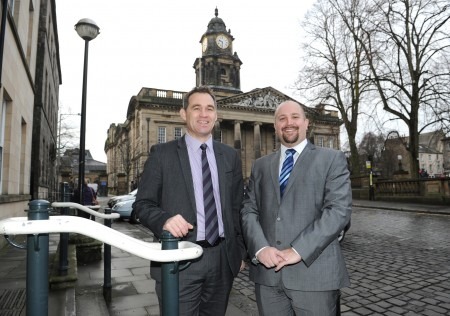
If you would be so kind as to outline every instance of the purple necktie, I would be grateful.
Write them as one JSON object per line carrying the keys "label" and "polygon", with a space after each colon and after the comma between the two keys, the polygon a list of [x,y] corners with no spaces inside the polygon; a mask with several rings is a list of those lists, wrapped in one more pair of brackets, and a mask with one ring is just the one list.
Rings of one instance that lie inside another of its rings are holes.
{"label": "purple necktie", "polygon": [[216,206],[213,189],[211,174],[206,154],[207,145],[203,143],[200,147],[202,150],[202,163],[203,185],[204,208],[205,222],[205,239],[212,245],[214,245],[218,238],[219,234],[218,220]]}

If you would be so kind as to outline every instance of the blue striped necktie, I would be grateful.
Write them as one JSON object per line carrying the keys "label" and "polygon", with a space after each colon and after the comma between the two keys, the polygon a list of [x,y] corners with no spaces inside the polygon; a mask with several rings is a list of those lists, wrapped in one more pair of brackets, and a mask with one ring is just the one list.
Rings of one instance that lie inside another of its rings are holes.
{"label": "blue striped necktie", "polygon": [[201,157],[202,161],[203,187],[204,208],[205,222],[205,239],[212,245],[214,245],[218,238],[219,234],[218,220],[216,206],[213,189],[211,174],[206,154],[207,145],[203,143],[200,147],[202,151]]}
{"label": "blue striped necktie", "polygon": [[280,188],[280,196],[283,197],[284,191],[287,185],[290,174],[292,170],[294,164],[294,160],[293,157],[296,152],[295,149],[287,149],[286,152],[286,156],[284,161],[282,167],[279,180]]}

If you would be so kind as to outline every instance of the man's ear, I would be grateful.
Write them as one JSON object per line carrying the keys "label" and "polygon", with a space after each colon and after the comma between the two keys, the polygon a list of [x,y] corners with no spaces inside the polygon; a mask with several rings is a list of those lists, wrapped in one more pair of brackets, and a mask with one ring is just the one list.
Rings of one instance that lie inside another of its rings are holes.
{"label": "man's ear", "polygon": [[179,112],[181,118],[185,121],[186,121],[186,112],[184,108],[181,108]]}

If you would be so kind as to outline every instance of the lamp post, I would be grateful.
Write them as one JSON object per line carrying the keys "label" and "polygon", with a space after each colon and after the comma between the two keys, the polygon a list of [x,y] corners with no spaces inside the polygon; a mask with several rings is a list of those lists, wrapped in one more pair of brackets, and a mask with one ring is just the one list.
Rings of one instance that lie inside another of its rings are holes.
{"label": "lamp post", "polygon": [[80,134],[79,163],[78,183],[79,201],[80,204],[83,204],[83,187],[85,168],[85,156],[86,112],[86,100],[87,80],[88,58],[88,52],[89,42],[97,37],[100,32],[99,28],[93,20],[84,18],[80,20],[75,26],[75,29],[78,34],[85,42],[84,65],[83,76],[82,99]]}
{"label": "lamp post", "polygon": [[399,155],[397,156],[398,160],[399,171],[403,171],[402,164],[402,155]]}

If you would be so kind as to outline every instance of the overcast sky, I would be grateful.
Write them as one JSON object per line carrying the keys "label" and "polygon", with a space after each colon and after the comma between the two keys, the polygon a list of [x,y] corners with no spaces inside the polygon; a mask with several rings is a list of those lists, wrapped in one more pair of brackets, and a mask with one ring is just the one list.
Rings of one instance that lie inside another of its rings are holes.
{"label": "overcast sky", "polygon": [[[183,0],[165,0],[161,1],[141,0],[118,1],[110,0],[63,0],[56,3],[62,78],[60,89],[60,113],[79,113],[81,109],[82,83],[84,52],[84,42],[76,33],[74,26],[81,18],[93,19],[100,28],[100,35],[89,43],[87,103],[86,149],[91,151],[94,159],[106,162],[104,147],[109,125],[125,122],[129,99],[144,87],[181,91],[188,91],[195,86],[195,76],[193,65],[196,58],[201,56],[200,38],[204,34],[217,6],[219,14],[234,37],[233,48],[243,63],[241,67],[241,91],[247,92],[255,88],[272,87],[302,102],[292,87],[300,69],[301,20],[314,1],[310,0],[295,1],[291,0],[268,1],[244,0]],[[64,120],[73,120],[74,125],[79,126],[79,116],[66,116]]]}

